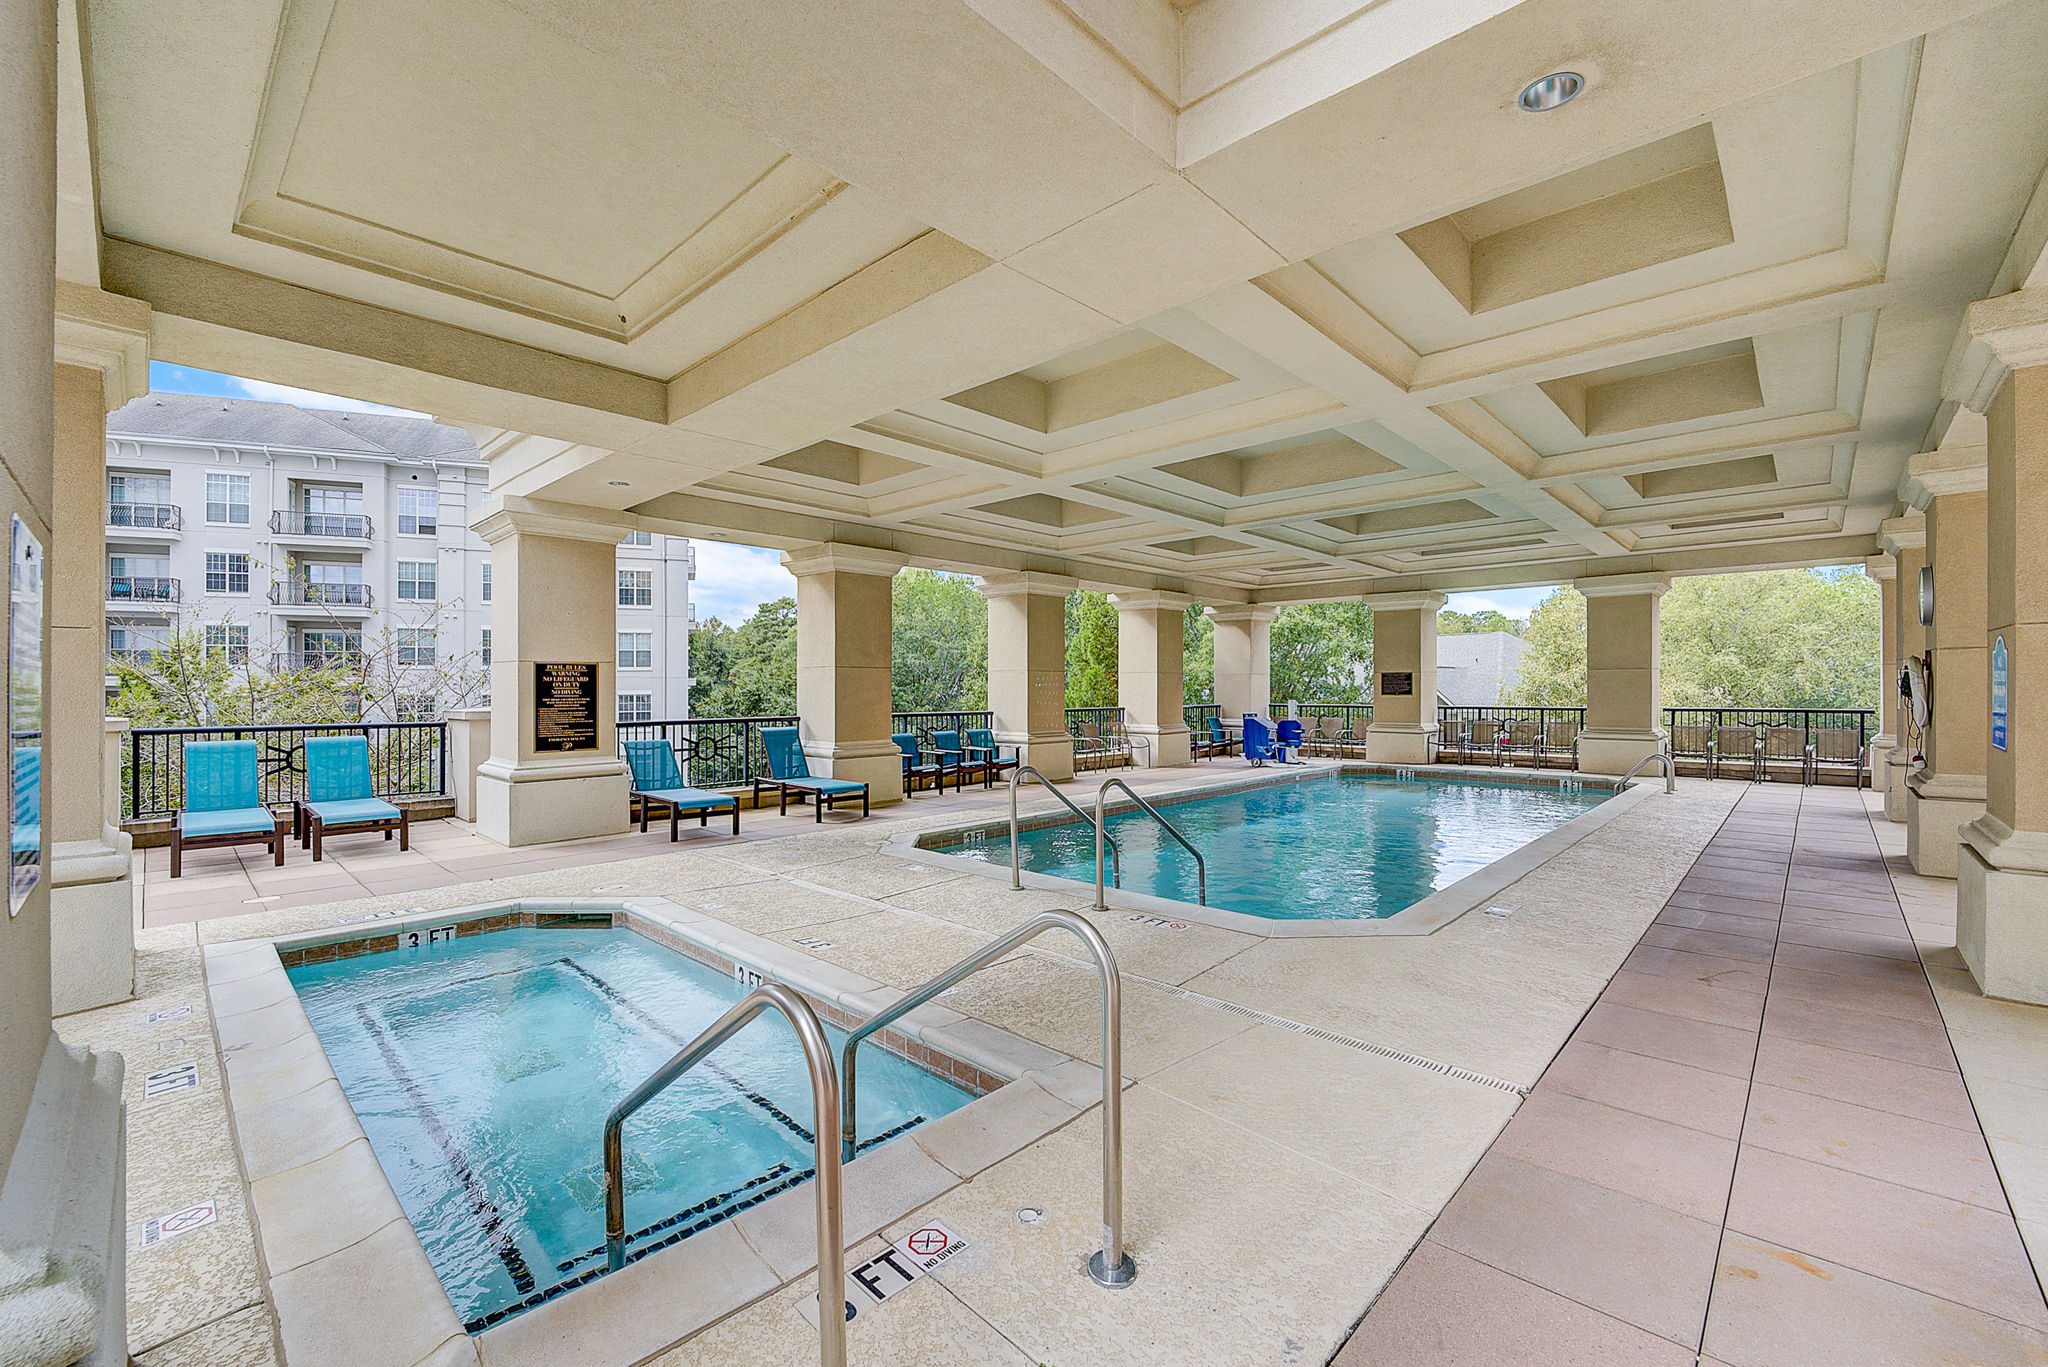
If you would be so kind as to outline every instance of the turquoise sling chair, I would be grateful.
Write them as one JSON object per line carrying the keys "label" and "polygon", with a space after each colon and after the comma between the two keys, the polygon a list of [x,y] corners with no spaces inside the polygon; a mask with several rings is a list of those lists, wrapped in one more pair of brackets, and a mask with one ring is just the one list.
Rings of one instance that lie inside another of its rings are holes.
{"label": "turquoise sling chair", "polygon": [[903,785],[906,796],[913,794],[917,780],[923,780],[925,785],[943,795],[946,765],[936,762],[926,762],[915,733],[893,733],[891,739],[902,754]]}
{"label": "turquoise sling chair", "polygon": [[184,802],[171,833],[171,876],[181,877],[184,849],[261,842],[271,848],[276,866],[284,864],[284,838],[273,816],[260,797],[257,743],[253,741],[194,741],[183,746]]}
{"label": "turquoise sling chair", "polygon": [[684,782],[674,751],[666,739],[625,740],[623,747],[632,776],[634,797],[638,804],[639,831],[646,832],[651,808],[665,808],[669,819],[671,843],[679,840],[680,818],[687,813],[699,816],[700,826],[707,826],[710,814],[730,808],[733,836],[740,834],[739,805],[735,794],[688,787]]}
{"label": "turquoise sling chair", "polygon": [[396,833],[402,850],[409,850],[409,817],[403,809],[374,796],[367,738],[359,736],[309,737],[304,746],[308,796],[294,804],[294,829],[304,849],[309,843],[316,863],[324,857],[324,839],[327,834],[381,830],[387,842]]}
{"label": "turquoise sling chair", "polygon": [[800,806],[807,798],[813,802],[816,821],[821,821],[825,809],[859,797],[864,818],[870,813],[869,785],[863,782],[811,777],[797,727],[768,727],[762,729],[761,736],[770,773],[766,776],[756,776],[752,782],[756,806],[764,788],[777,792],[779,814],[786,815],[789,798],[794,793]]}
{"label": "turquoise sling chair", "polygon": [[1021,764],[1018,747],[1012,746],[1009,757],[1003,756],[990,728],[973,728],[965,731],[966,746],[970,762],[979,762],[984,765],[985,776],[991,781],[1009,771],[1017,769]]}

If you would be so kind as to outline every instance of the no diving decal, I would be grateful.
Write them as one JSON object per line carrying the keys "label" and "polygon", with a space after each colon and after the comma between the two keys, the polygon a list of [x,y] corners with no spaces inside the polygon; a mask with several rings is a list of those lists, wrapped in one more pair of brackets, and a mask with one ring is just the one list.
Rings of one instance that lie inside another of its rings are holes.
{"label": "no diving decal", "polygon": [[[878,1254],[848,1269],[845,1278],[844,1318],[849,1321],[876,1308],[964,1250],[970,1245],[941,1221],[929,1220]],[[816,1323],[818,1301],[814,1296],[802,1303],[807,1318]]]}

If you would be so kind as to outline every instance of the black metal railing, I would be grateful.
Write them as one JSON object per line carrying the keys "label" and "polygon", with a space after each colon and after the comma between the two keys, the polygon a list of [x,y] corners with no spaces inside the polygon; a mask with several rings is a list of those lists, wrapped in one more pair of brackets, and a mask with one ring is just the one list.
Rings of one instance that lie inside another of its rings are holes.
{"label": "black metal railing", "polygon": [[346,539],[367,539],[372,536],[373,524],[368,515],[356,513],[337,513],[302,510],[277,510],[271,514],[270,526],[273,534]]}
{"label": "black metal railing", "polygon": [[109,576],[107,596],[109,602],[175,603],[181,600],[181,581],[175,578],[130,576]]}
{"label": "black metal railing", "polygon": [[[1677,707],[1663,710],[1674,758],[1706,761],[1713,746],[1724,760],[1734,760],[1727,745],[1715,745],[1722,731],[1745,731],[1761,738],[1764,763],[1803,764],[1809,747],[1813,747],[1822,763],[1851,764],[1866,751],[1876,728],[1876,713],[1868,709],[1739,707]],[[1854,753],[1846,753],[1850,734],[1854,735]],[[1750,750],[1740,757],[1749,759]]]}
{"label": "black metal railing", "polygon": [[334,649],[293,652],[275,652],[270,659],[273,672],[290,672],[324,670],[355,670],[363,667],[365,658],[361,650]]}
{"label": "black metal railing", "polygon": [[1437,739],[1439,758],[1449,763],[1476,760],[1499,763],[1508,761],[1577,767],[1577,743],[1585,722],[1585,707],[1579,706],[1438,706],[1439,733]]}
{"label": "black metal railing", "polygon": [[175,814],[184,804],[184,746],[195,741],[256,740],[258,749],[259,794],[266,805],[281,806],[306,795],[305,740],[321,736],[364,736],[369,743],[373,793],[384,798],[437,796],[446,793],[446,725],[442,722],[375,722],[322,725],[264,725],[208,727],[140,728],[131,731],[122,773],[123,819],[144,820]]}
{"label": "black metal railing", "polygon": [[1210,733],[1210,721],[1220,716],[1218,705],[1211,703],[1186,703],[1183,707],[1183,721],[1190,731],[1205,739]]}
{"label": "black metal railing", "polygon": [[892,730],[897,733],[911,733],[917,736],[921,747],[931,748],[933,732],[944,730],[963,732],[970,728],[993,729],[993,713],[988,710],[928,710],[924,711],[900,711],[892,714]]}
{"label": "black metal railing", "polygon": [[798,725],[796,716],[758,716],[655,720],[619,723],[616,729],[623,757],[623,745],[627,740],[665,739],[675,752],[686,782],[692,786],[711,789],[748,787],[756,776],[767,776],[769,772],[761,732],[763,728]]}
{"label": "black metal railing", "polygon": [[182,526],[182,511],[177,505],[154,503],[115,501],[108,505],[106,526],[113,528],[164,530],[180,530]]}
{"label": "black metal railing", "polygon": [[283,606],[334,606],[364,608],[373,607],[373,596],[368,585],[359,583],[283,580],[272,583],[268,598],[273,604]]}

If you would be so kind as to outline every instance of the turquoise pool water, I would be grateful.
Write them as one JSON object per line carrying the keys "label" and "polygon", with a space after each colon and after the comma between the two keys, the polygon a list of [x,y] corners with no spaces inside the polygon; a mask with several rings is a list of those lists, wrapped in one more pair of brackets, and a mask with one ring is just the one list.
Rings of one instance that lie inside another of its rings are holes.
{"label": "turquoise pool water", "polygon": [[[1207,863],[1209,906],[1271,919],[1373,919],[1389,917],[1584,813],[1614,794],[1605,785],[1574,790],[1550,785],[1339,773],[1177,802],[1160,809],[1202,853]],[[1110,818],[1107,828],[1122,849],[1122,889],[1190,902],[1198,900],[1195,863],[1148,815],[1133,810]],[[1094,829],[1083,822],[1026,830],[1020,841],[1020,862],[1028,871],[1093,883]],[[1006,832],[943,847],[945,852],[1007,865],[1010,850]]]}
{"label": "turquoise pool water", "polygon": [[[602,1123],[611,1106],[744,994],[737,982],[628,929],[510,929],[423,947],[298,967],[288,973],[370,1143],[458,1312],[473,1332],[597,1276],[604,1266]],[[704,1065],[645,1107],[625,1128],[629,1258],[678,1241],[813,1176],[810,1084],[800,1050],[782,1017],[771,1013],[754,1021]],[[862,1046],[858,1123],[864,1149],[967,1103],[971,1094],[877,1047]]]}

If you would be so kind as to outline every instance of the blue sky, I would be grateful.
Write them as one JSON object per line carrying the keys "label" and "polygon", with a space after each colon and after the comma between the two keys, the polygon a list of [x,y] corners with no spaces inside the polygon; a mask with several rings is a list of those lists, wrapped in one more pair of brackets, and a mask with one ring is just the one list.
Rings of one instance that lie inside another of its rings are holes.
{"label": "blue sky", "polygon": [[[762,602],[794,594],[794,579],[782,568],[777,551],[714,541],[696,541],[699,568],[693,594],[701,621],[717,616],[730,625],[746,619]],[[150,363],[152,390],[284,402],[311,408],[428,416],[380,404],[161,362]],[[1451,594],[1448,607],[1468,613],[1495,607],[1510,617],[1525,618],[1548,591],[1547,587]]]}

